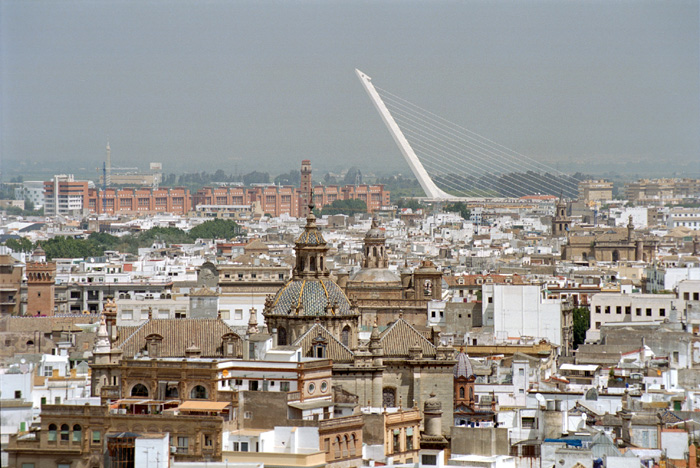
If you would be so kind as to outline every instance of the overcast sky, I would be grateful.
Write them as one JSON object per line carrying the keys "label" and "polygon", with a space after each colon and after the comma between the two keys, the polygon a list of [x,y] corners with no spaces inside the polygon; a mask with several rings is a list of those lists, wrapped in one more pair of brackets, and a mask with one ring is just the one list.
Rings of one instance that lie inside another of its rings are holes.
{"label": "overcast sky", "polygon": [[356,165],[369,171],[409,170],[354,73],[357,67],[372,77],[375,84],[503,145],[562,169],[599,168],[634,172],[640,168],[700,173],[700,46],[698,1],[397,1],[53,1],[1,0],[0,5],[0,60],[2,170],[8,175],[20,168],[101,168],[108,137],[114,166],[146,166],[149,161],[163,162],[165,171],[204,170],[287,172],[308,157],[319,171]]}

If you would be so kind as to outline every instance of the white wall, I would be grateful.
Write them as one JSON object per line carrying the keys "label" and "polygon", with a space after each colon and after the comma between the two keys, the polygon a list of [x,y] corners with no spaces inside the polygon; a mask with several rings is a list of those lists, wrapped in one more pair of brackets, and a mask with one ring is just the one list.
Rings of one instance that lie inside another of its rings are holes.
{"label": "white wall", "polygon": [[165,433],[163,437],[152,438],[140,437],[136,438],[135,443],[135,467],[164,468],[168,468],[170,455],[169,442],[169,434]]}
{"label": "white wall", "polygon": [[540,287],[536,285],[483,285],[483,297],[487,303],[489,295],[493,297],[493,308],[494,332],[498,340],[505,340],[511,337],[527,336],[533,337],[537,340],[544,338],[555,344],[561,344],[561,301],[557,299],[542,299]]}

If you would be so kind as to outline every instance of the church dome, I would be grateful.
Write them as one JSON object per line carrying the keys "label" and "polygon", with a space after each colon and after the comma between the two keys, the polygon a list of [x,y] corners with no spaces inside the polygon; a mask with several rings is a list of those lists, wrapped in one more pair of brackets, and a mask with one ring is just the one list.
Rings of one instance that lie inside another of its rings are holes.
{"label": "church dome", "polygon": [[462,351],[457,356],[457,362],[454,367],[454,378],[464,377],[468,378],[474,375],[474,370],[468,355]]}
{"label": "church dome", "polygon": [[350,302],[338,285],[329,278],[320,278],[318,279],[292,279],[277,293],[273,300],[270,314],[285,315],[320,316],[329,315],[345,315],[352,314]]}
{"label": "church dome", "polygon": [[296,241],[297,246],[324,246],[326,242],[316,224],[315,225],[316,218],[311,211],[307,217],[307,224],[304,230]]}
{"label": "church dome", "polygon": [[387,269],[377,268],[369,268],[367,269],[362,269],[351,276],[349,280],[351,282],[366,283],[385,283],[401,285],[401,280],[399,276],[393,272]]}

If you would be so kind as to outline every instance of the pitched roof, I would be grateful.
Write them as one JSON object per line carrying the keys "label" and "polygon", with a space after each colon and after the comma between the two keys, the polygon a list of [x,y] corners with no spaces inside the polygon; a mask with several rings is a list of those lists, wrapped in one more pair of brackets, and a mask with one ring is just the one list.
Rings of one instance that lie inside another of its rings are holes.
{"label": "pitched roof", "polygon": [[[152,319],[137,327],[120,327],[120,338],[112,346],[121,349],[125,357],[131,357],[146,348],[146,337],[152,334],[162,335],[163,339],[160,348],[160,357],[184,357],[186,349],[193,344],[200,348],[202,357],[223,357],[222,337],[227,334],[236,332],[220,319]],[[241,346],[239,341],[234,354],[239,355]]]}
{"label": "pitched roof", "polygon": [[319,336],[323,337],[327,341],[326,350],[326,357],[335,362],[348,362],[353,360],[354,354],[351,350],[340,342],[333,334],[320,324],[316,323],[305,333],[298,338],[294,343],[295,346],[300,346],[305,357],[313,357],[312,345],[314,340]]}
{"label": "pitched roof", "polygon": [[384,352],[384,355],[388,357],[395,356],[409,356],[409,348],[416,345],[420,346],[424,356],[436,356],[436,347],[411,325],[402,318],[399,318],[386,329],[382,333],[380,339]]}

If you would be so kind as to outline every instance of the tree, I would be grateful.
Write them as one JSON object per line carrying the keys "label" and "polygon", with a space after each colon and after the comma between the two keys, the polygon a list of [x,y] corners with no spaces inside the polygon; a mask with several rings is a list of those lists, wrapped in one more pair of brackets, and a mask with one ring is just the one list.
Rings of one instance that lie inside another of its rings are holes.
{"label": "tree", "polygon": [[574,341],[573,345],[574,349],[577,349],[579,344],[584,344],[587,330],[590,328],[590,312],[588,308],[584,307],[573,308],[573,329]]}
{"label": "tree", "polygon": [[230,239],[239,235],[240,231],[239,225],[234,220],[212,219],[192,228],[189,232],[189,237],[192,239]]}
{"label": "tree", "polygon": [[471,213],[465,203],[461,202],[457,202],[449,204],[445,207],[445,211],[448,212],[459,213],[462,218],[466,220],[470,218]]}
{"label": "tree", "polygon": [[270,179],[269,173],[263,172],[253,171],[253,172],[243,175],[243,181],[244,185],[250,185],[254,183],[269,183]]}
{"label": "tree", "polygon": [[300,186],[301,175],[299,170],[291,170],[287,173],[278,175],[274,180],[275,184],[279,185]]}
{"label": "tree", "polygon": [[362,184],[362,175],[360,170],[356,167],[351,167],[346,174],[343,181],[345,185],[349,185]]}
{"label": "tree", "polygon": [[21,237],[22,238],[16,239],[12,238],[8,239],[5,243],[6,246],[15,252],[23,252],[27,253],[33,251],[34,247],[33,243],[29,239]]}
{"label": "tree", "polygon": [[398,200],[397,204],[398,208],[402,209],[404,208],[408,208],[415,212],[416,211],[422,208],[422,206],[419,201],[415,199],[402,198]]}
{"label": "tree", "polygon": [[81,258],[103,256],[105,248],[96,242],[68,237],[59,236],[39,243],[46,253],[47,259],[62,258]]}
{"label": "tree", "polygon": [[344,214],[350,216],[359,213],[363,213],[367,211],[367,207],[364,201],[356,199],[351,199],[349,200],[336,200],[330,205],[323,207],[322,214],[325,215],[329,215]]}

